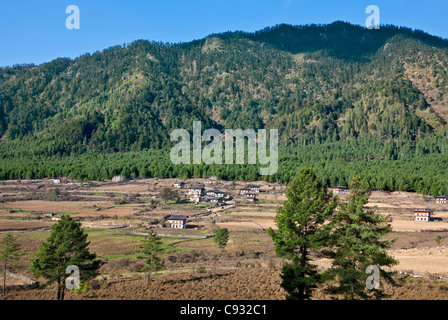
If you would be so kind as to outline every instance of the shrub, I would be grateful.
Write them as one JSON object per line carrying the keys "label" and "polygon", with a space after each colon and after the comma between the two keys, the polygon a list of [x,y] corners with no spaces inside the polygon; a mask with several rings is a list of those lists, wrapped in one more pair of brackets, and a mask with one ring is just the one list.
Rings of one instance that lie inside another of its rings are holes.
{"label": "shrub", "polygon": [[88,282],[82,281],[80,281],[79,284],[79,289],[72,289],[72,292],[76,294],[79,294],[88,292],[91,288],[91,287]]}
{"label": "shrub", "polygon": [[146,265],[142,262],[136,262],[134,266],[134,268],[137,272],[141,272],[145,266]]}
{"label": "shrub", "polygon": [[95,279],[88,281],[88,285],[92,288],[90,289],[96,290],[101,288],[101,281],[96,279]]}
{"label": "shrub", "polygon": [[174,263],[177,261],[177,257],[173,255],[171,255],[167,258],[169,262]]}
{"label": "shrub", "polygon": [[198,273],[205,273],[206,272],[206,268],[204,266],[200,266],[197,270]]}
{"label": "shrub", "polygon": [[179,256],[178,260],[182,263],[186,263],[193,262],[193,257],[191,257],[189,253],[183,253]]}

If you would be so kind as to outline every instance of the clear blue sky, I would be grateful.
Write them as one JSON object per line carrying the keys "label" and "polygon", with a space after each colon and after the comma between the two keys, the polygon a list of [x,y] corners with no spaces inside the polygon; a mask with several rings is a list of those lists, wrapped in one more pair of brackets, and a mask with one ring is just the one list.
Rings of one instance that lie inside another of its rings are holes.
{"label": "clear blue sky", "polygon": [[[341,20],[364,26],[367,16],[365,12],[367,5],[377,5],[380,9],[380,23],[397,25],[423,30],[431,34],[448,38],[448,0],[245,0],[107,0],[16,0],[10,1],[2,0],[0,4],[0,66],[22,63],[33,63],[38,64],[50,61],[58,57],[67,57],[74,58],[86,52],[92,53],[117,44],[129,43],[138,39],[144,39],[168,42],[184,42],[202,38],[212,33],[240,30],[247,31],[254,31],[281,23],[287,23],[296,25],[314,23],[330,23],[337,20]],[[77,5],[80,10],[80,30],[72,30],[66,29],[65,22],[68,16],[65,12],[68,5]]]}

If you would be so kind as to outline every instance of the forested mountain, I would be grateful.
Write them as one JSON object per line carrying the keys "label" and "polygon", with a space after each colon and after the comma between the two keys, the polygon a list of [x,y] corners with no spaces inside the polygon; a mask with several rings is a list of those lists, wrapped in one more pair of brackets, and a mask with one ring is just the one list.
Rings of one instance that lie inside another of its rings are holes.
{"label": "forested mountain", "polygon": [[[399,160],[403,157],[448,154],[447,133],[448,109],[448,41],[419,31],[391,26],[371,30],[342,22],[326,25],[308,25],[304,26],[276,25],[253,33],[231,32],[210,35],[204,39],[178,44],[157,43],[143,40],[70,59],[62,58],[40,65],[21,65],[0,68],[0,146],[4,160],[31,157],[71,157],[90,152],[137,152],[147,149],[165,150],[170,147],[169,135],[176,127],[191,130],[193,120],[202,120],[202,128],[278,128],[285,154],[297,154],[297,148],[307,147],[316,150],[325,145],[331,154],[341,146],[349,148],[345,157],[335,153],[341,161],[350,162],[365,159],[378,161]],[[24,176],[25,171],[5,166],[0,169],[0,178]],[[365,146],[359,152],[348,147],[353,139]],[[349,177],[340,177],[327,183],[343,181]],[[32,178],[44,175],[31,172]]]}

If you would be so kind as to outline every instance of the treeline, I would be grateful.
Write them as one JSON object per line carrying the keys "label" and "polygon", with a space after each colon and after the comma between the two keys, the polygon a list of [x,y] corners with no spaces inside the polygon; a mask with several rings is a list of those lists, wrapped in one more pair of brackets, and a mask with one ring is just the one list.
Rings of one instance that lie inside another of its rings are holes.
{"label": "treeline", "polygon": [[259,176],[259,165],[236,165],[219,164],[205,165],[185,164],[175,165],[171,163],[169,149],[108,153],[92,150],[79,154],[67,156],[49,156],[30,153],[26,145],[20,146],[14,142],[7,142],[0,144],[0,179],[26,179],[56,177],[65,177],[81,181],[90,180],[105,180],[117,175],[133,178],[206,178],[213,175],[225,180],[265,180],[271,182],[289,183],[297,171],[304,167],[313,166],[326,186],[340,185],[347,186],[349,179],[356,175],[362,176],[372,189],[412,191],[436,195],[448,193],[448,142],[447,135],[435,135],[415,142],[360,138],[346,141],[298,145],[294,147],[281,145],[279,153],[279,167],[276,174],[268,176]]}

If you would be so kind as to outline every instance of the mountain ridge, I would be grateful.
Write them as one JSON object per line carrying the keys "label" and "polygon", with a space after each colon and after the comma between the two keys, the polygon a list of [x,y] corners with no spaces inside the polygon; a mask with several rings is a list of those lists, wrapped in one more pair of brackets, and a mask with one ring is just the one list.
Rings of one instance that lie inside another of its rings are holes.
{"label": "mountain ridge", "polygon": [[176,128],[190,129],[194,120],[202,121],[205,128],[279,128],[283,143],[291,144],[351,139],[363,135],[384,136],[388,139],[404,138],[414,140],[423,135],[445,130],[447,120],[448,40],[411,29],[387,26],[372,30],[340,21],[325,25],[294,26],[282,24],[251,33],[238,31],[215,34],[186,43],[168,44],[139,40],[125,46],[115,46],[93,54],[86,54],[74,59],[60,58],[38,66],[24,66],[0,69],[0,133],[4,140],[19,140],[26,136],[38,139],[49,137],[54,141],[63,140],[67,147],[62,153],[70,154],[70,146],[84,146],[111,151],[141,150],[147,148],[164,148],[169,146],[169,132]]}

